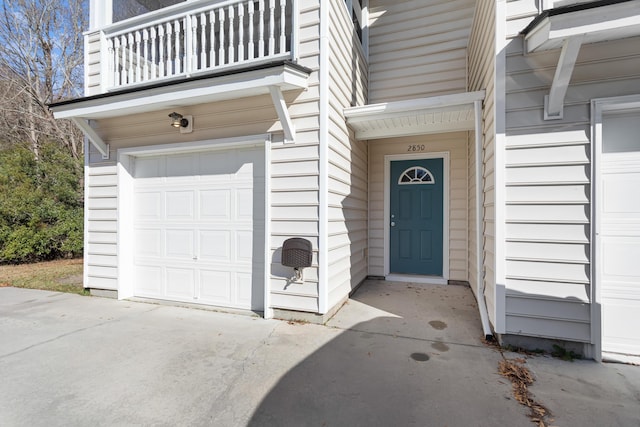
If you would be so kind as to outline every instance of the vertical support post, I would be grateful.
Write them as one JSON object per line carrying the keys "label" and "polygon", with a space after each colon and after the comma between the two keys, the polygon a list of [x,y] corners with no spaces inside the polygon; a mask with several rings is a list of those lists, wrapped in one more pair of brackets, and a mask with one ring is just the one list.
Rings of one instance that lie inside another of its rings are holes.
{"label": "vertical support post", "polygon": [[291,39],[290,43],[291,59],[293,61],[298,61],[298,51],[299,29],[299,9],[298,0],[292,0],[291,23]]}
{"label": "vertical support post", "polygon": [[101,28],[112,23],[112,0],[90,0],[90,30],[100,29]]}
{"label": "vertical support post", "polygon": [[483,180],[483,148],[482,107],[482,101],[476,100],[474,102],[475,124],[474,128],[475,138],[475,186],[476,216],[475,220],[476,230],[476,294],[481,321],[485,337],[489,337],[493,335],[492,333],[485,301],[484,290],[484,259],[483,252],[484,248],[483,241],[484,203]]}

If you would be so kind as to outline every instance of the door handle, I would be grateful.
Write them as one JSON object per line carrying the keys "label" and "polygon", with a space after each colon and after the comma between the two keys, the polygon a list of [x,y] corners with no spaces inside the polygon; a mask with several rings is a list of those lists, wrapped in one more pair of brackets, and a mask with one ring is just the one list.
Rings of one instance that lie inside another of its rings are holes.
{"label": "door handle", "polygon": [[393,227],[395,226],[395,222],[392,221],[391,224],[392,228]]}

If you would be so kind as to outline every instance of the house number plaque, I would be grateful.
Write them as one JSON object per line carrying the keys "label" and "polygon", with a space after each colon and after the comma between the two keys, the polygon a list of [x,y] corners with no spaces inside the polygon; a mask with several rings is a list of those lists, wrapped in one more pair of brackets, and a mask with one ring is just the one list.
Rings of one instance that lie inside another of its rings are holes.
{"label": "house number plaque", "polygon": [[413,145],[408,145],[407,153],[408,152],[417,152],[424,151],[426,147],[425,146],[424,144],[415,144]]}

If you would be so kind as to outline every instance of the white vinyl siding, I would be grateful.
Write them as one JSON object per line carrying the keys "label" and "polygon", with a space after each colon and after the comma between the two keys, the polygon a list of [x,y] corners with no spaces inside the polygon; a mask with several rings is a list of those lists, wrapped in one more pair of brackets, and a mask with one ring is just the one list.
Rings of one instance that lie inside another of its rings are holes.
{"label": "white vinyl siding", "polygon": [[84,287],[117,291],[118,286],[117,275],[117,267],[118,263],[117,254],[117,169],[115,163],[101,160],[101,156],[93,146],[89,145],[85,167],[85,246],[84,251],[85,272]]}
{"label": "white vinyl siding", "polygon": [[467,146],[468,132],[454,132],[442,134],[433,134],[408,137],[382,139],[369,142],[369,159],[370,163],[369,182],[369,274],[373,276],[384,276],[384,239],[384,156],[394,154],[406,154],[409,145],[425,145],[424,153],[435,152],[450,152],[450,175],[445,179],[449,179],[449,280],[469,281],[468,270],[468,225],[469,221],[468,212],[468,150]]}
{"label": "white vinyl siding", "polygon": [[85,35],[84,44],[85,53],[84,56],[84,70],[85,74],[84,78],[85,90],[85,96],[89,96],[101,93],[101,69],[100,32],[92,32]]}
{"label": "white vinyl siding", "polygon": [[369,5],[369,103],[376,103],[465,92],[467,88],[466,51],[475,5],[474,0],[432,1],[411,0],[399,2],[394,0],[370,0]]}
{"label": "white vinyl siding", "polygon": [[[485,90],[485,99],[483,104],[482,129],[483,134],[482,173],[481,181],[484,194],[483,209],[484,222],[482,226],[484,231],[483,252],[482,254],[485,294],[476,298],[485,298],[490,321],[495,326],[499,316],[505,315],[497,312],[496,298],[495,249],[495,131],[495,57],[496,7],[494,2],[478,1],[476,8],[469,43],[468,55],[469,69],[469,91]],[[475,184],[476,180],[474,167],[476,160],[475,144],[469,142],[469,218],[475,218],[476,195]],[[476,275],[476,232],[475,221],[471,219],[469,234],[469,262],[470,282],[474,291],[478,279]],[[475,138],[472,132],[470,137]]]}
{"label": "white vinyl siding", "polygon": [[515,37],[537,13],[532,0],[509,2],[507,11],[512,13],[507,26],[512,39],[508,42],[506,62],[506,122],[507,126],[505,183],[506,187],[506,333],[588,342],[591,338],[590,318],[590,276],[591,226],[590,99],[629,94],[635,88],[640,88],[640,39],[636,38],[582,45],[565,99],[563,120],[543,121],[543,101],[550,88],[560,53],[560,49],[523,55],[522,37]]}
{"label": "white vinyl siding", "polygon": [[327,240],[328,268],[328,300],[327,307],[330,309],[340,302],[360,283],[366,278],[367,272],[366,252],[367,248],[367,142],[356,140],[346,124],[343,114],[343,109],[353,105],[362,105],[366,103],[367,82],[366,77],[367,71],[363,52],[349,15],[342,1],[332,1],[329,13],[330,20],[329,85],[328,156],[328,197],[328,236]]}
{"label": "white vinyl siding", "polygon": [[[319,190],[319,140],[319,72],[320,1],[306,1],[299,3],[299,64],[312,70],[306,91],[285,92],[284,97],[287,103],[289,113],[296,129],[296,138],[294,143],[272,142],[271,161],[271,261],[270,272],[271,307],[312,312],[319,311],[318,296]],[[291,237],[302,237],[312,242],[313,254],[312,267],[304,269],[304,283],[291,284],[290,279],[293,275],[293,269],[281,265],[281,249],[283,241]],[[265,97],[264,101],[271,105],[267,107],[273,116],[268,132],[278,131],[281,127],[275,116],[275,110],[269,98]],[[246,118],[253,117],[253,112],[246,112],[245,123],[246,127]]]}

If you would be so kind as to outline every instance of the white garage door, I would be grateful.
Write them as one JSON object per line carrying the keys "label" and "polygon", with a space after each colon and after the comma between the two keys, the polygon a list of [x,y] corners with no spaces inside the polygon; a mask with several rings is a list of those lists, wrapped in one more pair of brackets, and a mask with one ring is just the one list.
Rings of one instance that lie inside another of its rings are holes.
{"label": "white garage door", "polygon": [[264,227],[264,165],[263,148],[229,150],[142,157],[133,159],[134,193],[134,292],[136,296],[246,309],[261,310],[263,305]]}
{"label": "white garage door", "polygon": [[598,203],[600,214],[600,269],[603,335],[602,340],[603,358],[625,361],[640,360],[640,111],[603,116],[603,141],[600,167],[601,175],[601,199]]}

